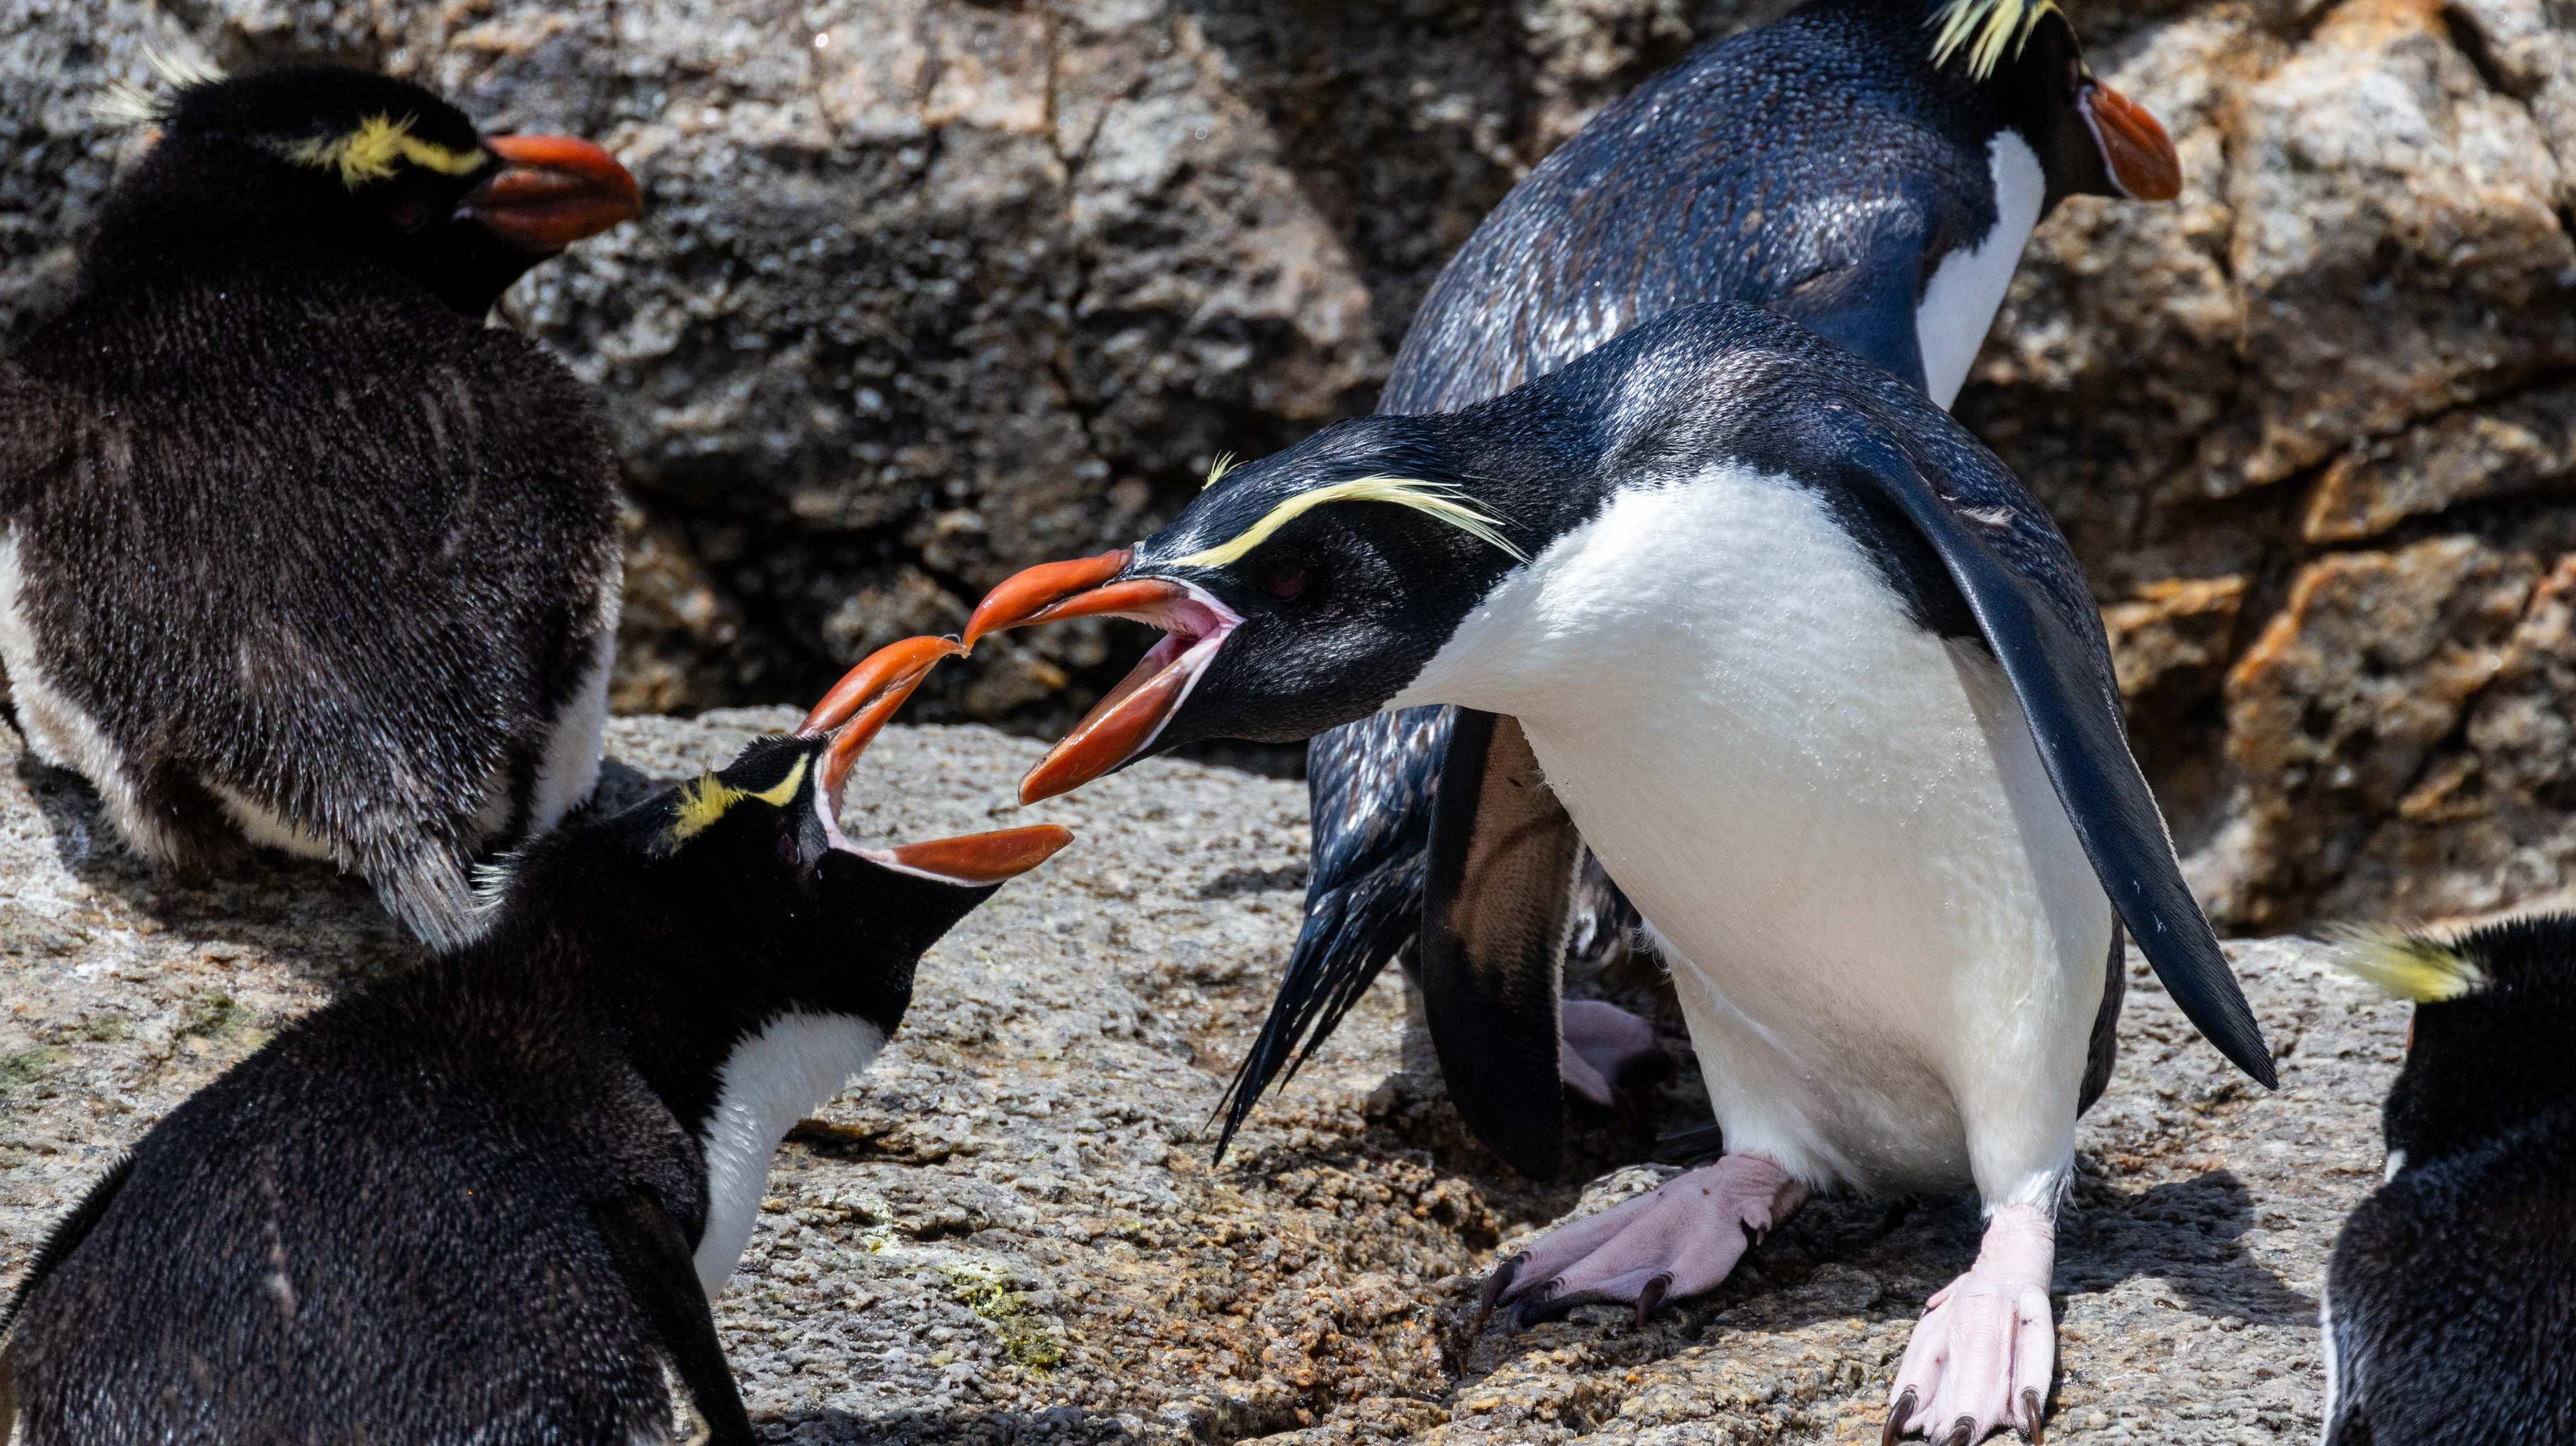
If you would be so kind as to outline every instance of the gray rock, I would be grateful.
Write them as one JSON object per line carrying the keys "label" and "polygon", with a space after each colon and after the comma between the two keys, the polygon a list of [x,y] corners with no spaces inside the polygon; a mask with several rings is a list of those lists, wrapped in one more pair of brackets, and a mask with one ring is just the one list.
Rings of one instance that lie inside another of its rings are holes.
{"label": "gray rock", "polygon": [[[1468,1143],[1432,1077],[1407,1070],[1407,1020],[1393,984],[1375,990],[1311,1069],[1262,1109],[1224,1167],[1207,1164],[1206,1113],[1263,1007],[1295,924],[1305,834],[1297,787],[1185,764],[1149,763],[1034,811],[1077,828],[1077,846],[998,895],[924,961],[916,1007],[882,1062],[782,1150],[758,1234],[717,1310],[728,1350],[766,1439],[805,1442],[1676,1442],[1873,1440],[1883,1393],[1920,1302],[1973,1256],[1973,1203],[1822,1201],[1773,1236],[1723,1291],[1637,1328],[1609,1313],[1509,1334],[1472,1329],[1473,1288],[1499,1249],[1561,1215],[1651,1184],[1653,1169],[1618,1171],[1590,1188],[1527,1186]],[[2134,962],[2122,1057],[2110,1094],[2080,1129],[2081,1171],[2057,1266],[2062,1362],[2052,1440],[2216,1443],[2301,1437],[2316,1430],[2321,1387],[2314,1298],[2339,1218],[2377,1179],[2376,1107],[2400,1051],[2405,1013],[2324,970],[2318,946],[2286,940],[2230,946],[2282,1065],[2283,1091],[2268,1097],[2231,1075]],[[414,957],[362,888],[321,866],[258,858],[195,882],[144,874],[106,843],[85,790],[28,762],[0,730],[0,1275],[13,1280],[50,1221],[155,1120],[297,1013]],[[963,727],[890,729],[865,762],[848,826],[860,837],[896,839],[998,826],[1033,744]],[[612,722],[613,790],[690,774],[795,715],[775,711]],[[1577,1146],[1590,1174],[1638,1156],[1639,1136],[1599,1120]],[[1665,1097],[1661,1127],[1689,1122],[1687,1088]]]}

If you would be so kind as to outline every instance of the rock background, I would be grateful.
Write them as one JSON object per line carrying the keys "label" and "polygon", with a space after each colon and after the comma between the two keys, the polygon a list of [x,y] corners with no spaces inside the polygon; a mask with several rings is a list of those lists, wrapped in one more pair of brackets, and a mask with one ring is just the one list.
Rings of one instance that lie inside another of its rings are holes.
{"label": "rock background", "polygon": [[[532,277],[507,308],[606,390],[633,486],[622,708],[655,712],[804,697],[878,642],[956,626],[982,589],[1020,564],[1124,542],[1166,516],[1220,451],[1259,454],[1370,403],[1407,318],[1440,263],[1516,178],[1603,102],[1706,36],[1777,14],[1786,0],[4,0],[0,8],[0,346],[63,293],[73,235],[126,141],[92,113],[106,83],[145,77],[145,45],[231,64],[319,55],[376,64],[438,85],[495,128],[569,128],[611,144],[643,180],[650,214]],[[2221,924],[2260,932],[2345,913],[2476,913],[2561,889],[2576,858],[2575,656],[2567,625],[2576,543],[2576,12],[2567,0],[2112,0],[2080,8],[2098,68],[2164,117],[2187,162],[2178,205],[2067,204],[2040,233],[1960,411],[2052,503],[2091,568],[2117,642],[2143,753]],[[1033,636],[935,682],[925,716],[1053,721],[1088,699],[1125,643],[1074,627]]]}
{"label": "rock background", "polygon": [[[1888,1384],[1921,1301],[1974,1257],[1977,1215],[1969,1199],[1814,1203],[1751,1254],[1733,1282],[1640,1328],[1600,1307],[1517,1335],[1472,1326],[1473,1291],[1498,1250],[1560,1216],[1651,1185],[1654,1168],[1621,1170],[1587,1189],[1526,1186],[1464,1139],[1391,978],[1365,1000],[1312,1068],[1259,1111],[1225,1167],[1209,1168],[1204,1124],[1294,933],[1306,832],[1296,784],[1155,761],[1038,810],[1078,829],[1077,846],[1005,889],[925,959],[913,1012],[874,1071],[790,1138],[745,1263],[716,1306],[727,1350],[764,1440],[805,1443],[1088,1443],[1491,1446],[1875,1443]],[[2112,1089],[2079,1129],[2079,1175],[2056,1266],[2060,1361],[2050,1441],[2195,1446],[2314,1438],[2323,1394],[2315,1298],[2338,1223],[2379,1178],[2377,1108],[2401,1052],[2408,1012],[2323,969],[2318,946],[2285,939],[2229,946],[2281,1067],[2282,1091],[2262,1096],[2197,1039],[2136,960]],[[13,733],[0,728],[0,1292],[114,1153],[296,1014],[411,957],[364,889],[324,867],[262,856],[193,882],[143,872],[107,843],[94,800],[74,779],[27,763]],[[1037,745],[977,727],[889,729],[865,761],[846,825],[855,838],[894,840],[991,827]],[[775,710],[611,722],[612,792],[690,775],[797,715]],[[1579,1176],[1637,1156],[1637,1132],[1706,1120],[1686,1081],[1634,1125],[1596,1118],[1578,1140]]]}

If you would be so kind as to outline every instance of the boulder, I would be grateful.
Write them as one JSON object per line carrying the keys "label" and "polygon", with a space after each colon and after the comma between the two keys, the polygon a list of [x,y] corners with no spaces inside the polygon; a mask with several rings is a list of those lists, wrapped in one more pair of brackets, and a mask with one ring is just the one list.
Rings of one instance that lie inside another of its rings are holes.
{"label": "boulder", "polygon": [[[1653,1443],[1870,1441],[1920,1303],[1974,1256],[1974,1201],[1823,1199],[1772,1235],[1725,1288],[1640,1325],[1600,1307],[1517,1333],[1475,1321],[1475,1290],[1496,1256],[1554,1220],[1646,1188],[1670,1171],[1636,1166],[1648,1135],[1707,1119],[1687,1077],[1640,1120],[1584,1119],[1573,1182],[1533,1186],[1468,1142],[1391,977],[1370,994],[1314,1064],[1260,1109],[1224,1164],[1211,1164],[1208,1113],[1267,1001],[1295,928],[1306,838],[1298,786],[1184,763],[1153,762],[1033,811],[1076,828],[1077,845],[996,896],[924,959],[914,1009],[877,1067],[790,1136],[743,1267],[715,1305],[725,1345],[764,1440],[809,1443]],[[2079,1168],[2056,1269],[2060,1358],[2051,1440],[2198,1445],[2312,1436],[2323,1396],[2315,1298],[2338,1222],[2378,1181],[2377,1108],[2401,1052],[2407,1013],[2326,969],[2321,946],[2287,939],[2229,946],[2281,1066],[2282,1091],[2265,1096],[2194,1035],[2134,957],[2119,1069],[2079,1133]],[[50,1224],[151,1124],[301,1011],[415,960],[364,888],[320,865],[255,855],[194,880],[147,873],[107,841],[95,801],[76,780],[33,764],[0,729],[0,1289],[12,1286]],[[845,827],[865,840],[995,827],[1034,745],[979,727],[891,728],[864,762]],[[725,760],[757,730],[792,727],[796,714],[772,710],[612,721],[608,792],[623,797]]]}

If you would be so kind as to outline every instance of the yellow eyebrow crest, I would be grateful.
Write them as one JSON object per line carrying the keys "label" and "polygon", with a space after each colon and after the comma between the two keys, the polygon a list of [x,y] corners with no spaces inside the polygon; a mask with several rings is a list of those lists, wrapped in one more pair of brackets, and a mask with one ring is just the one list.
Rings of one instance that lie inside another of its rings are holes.
{"label": "yellow eyebrow crest", "polygon": [[1528,556],[1501,532],[1502,522],[1462,498],[1454,486],[1404,478],[1369,476],[1321,486],[1286,498],[1232,540],[1170,562],[1173,567],[1223,567],[1241,559],[1294,519],[1315,508],[1338,502],[1378,502],[1404,506],[1443,522],[1525,563]]}
{"label": "yellow eyebrow crest", "polygon": [[2009,50],[2016,52],[2042,17],[2051,13],[2063,14],[2054,0],[1948,0],[1929,22],[1938,27],[1930,55],[1937,68],[1964,49],[1968,51],[1968,75],[1979,82],[1990,76]]}
{"label": "yellow eyebrow crest", "polygon": [[307,141],[286,149],[286,154],[298,163],[337,171],[344,185],[351,188],[392,176],[406,162],[452,177],[469,174],[485,165],[488,159],[482,150],[456,151],[412,134],[415,117],[394,118],[381,114],[367,118],[358,128],[335,139]]}
{"label": "yellow eyebrow crest", "polygon": [[2374,986],[2391,997],[2425,1003],[2455,1000],[2479,990],[2488,982],[2484,970],[2455,946],[2421,936],[2389,932],[2356,930],[2344,932],[2339,941],[2347,948],[2334,962],[2338,969]]}
{"label": "yellow eyebrow crest", "polygon": [[792,801],[805,776],[810,760],[800,756],[784,780],[768,789],[755,792],[733,788],[712,771],[683,787],[676,803],[673,822],[660,841],[663,852],[670,852],[716,823],[735,805],[748,798],[782,808]]}

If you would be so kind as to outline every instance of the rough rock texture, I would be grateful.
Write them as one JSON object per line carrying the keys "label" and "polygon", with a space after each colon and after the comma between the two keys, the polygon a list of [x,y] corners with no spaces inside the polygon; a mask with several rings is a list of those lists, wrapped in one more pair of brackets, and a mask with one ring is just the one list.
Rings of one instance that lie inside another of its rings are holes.
{"label": "rough rock texture", "polygon": [[[804,696],[878,642],[956,625],[980,590],[1019,564],[1124,542],[1170,511],[1219,452],[1260,453],[1369,404],[1411,310],[1438,266],[1511,182],[1600,105],[1704,35],[1771,17],[1787,0],[238,0],[0,0],[0,346],[63,293],[71,238],[125,143],[91,113],[107,82],[145,78],[145,45],[234,64],[300,54],[363,60],[431,81],[497,127],[570,127],[611,143],[642,178],[650,214],[532,277],[507,307],[607,390],[634,491],[622,707],[651,712]],[[2164,117],[2187,163],[2179,204],[2069,203],[2042,231],[1960,410],[2058,509],[2124,639],[2140,744],[2223,923],[2281,929],[2340,910],[2466,912],[2561,885],[2576,829],[2513,728],[2479,730],[2487,690],[2519,677],[2516,707],[2569,710],[2552,671],[2467,670],[2505,631],[2552,628],[2543,589],[2501,618],[2505,590],[2436,605],[2456,567],[2419,543],[2476,547],[2479,577],[2548,576],[2569,550],[2576,443],[2576,14],[2561,0],[2106,0],[2079,8],[2098,68]],[[1001,642],[993,665],[936,681],[929,717],[1060,719],[1111,676],[1127,645],[1081,625]],[[2355,620],[2380,606],[2474,631],[2406,645],[2431,673],[2381,674]]]}
{"label": "rough rock texture", "polygon": [[[1772,1236],[1725,1289],[1640,1328],[1600,1309],[1517,1335],[1472,1328],[1473,1288],[1499,1248],[1555,1217],[1646,1186],[1658,1172],[1630,1168],[1583,1191],[1518,1184],[1470,1144],[1419,1057],[1394,986],[1379,988],[1285,1096],[1264,1106],[1226,1167],[1210,1169],[1202,1126],[1292,939],[1304,837],[1297,786],[1165,762],[1114,777],[1043,810],[1080,830],[1078,846],[1004,891],[925,960],[917,1005],[882,1062],[783,1149],[759,1233],[717,1311],[764,1440],[838,1442],[1652,1443],[1874,1441],[1885,1389],[1919,1303],[1973,1256],[1971,1202],[1823,1200]],[[2377,1106],[2400,1052],[2405,1013],[2324,970],[2318,946],[2282,939],[2230,951],[2283,1066],[2278,1096],[2236,1080],[2135,964],[2119,1071],[2080,1133],[2081,1170],[2056,1272],[2061,1352],[2052,1441],[2218,1444],[2312,1437],[2322,1394],[2314,1298],[2337,1223],[2378,1177]],[[322,867],[260,858],[198,882],[150,876],[104,844],[93,799],[66,777],[31,766],[0,729],[0,1288],[15,1278],[48,1224],[126,1143],[299,1010],[403,964],[408,952],[362,889]],[[861,837],[900,838],[991,826],[1034,746],[978,728],[892,729],[864,763],[850,826]],[[688,774],[795,715],[779,711],[612,723],[612,789]],[[1580,1146],[1597,1169],[1638,1146],[1627,1127],[1599,1120]],[[1664,1097],[1660,1128],[1690,1123],[1688,1086]]]}

